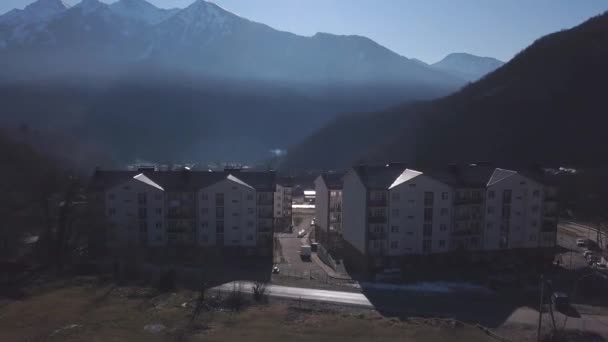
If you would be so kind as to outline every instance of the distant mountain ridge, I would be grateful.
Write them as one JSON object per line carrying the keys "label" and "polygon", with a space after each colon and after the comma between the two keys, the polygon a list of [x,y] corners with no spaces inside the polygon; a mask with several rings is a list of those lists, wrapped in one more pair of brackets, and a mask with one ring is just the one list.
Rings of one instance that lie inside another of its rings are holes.
{"label": "distant mountain ridge", "polygon": [[[342,83],[346,82],[412,84],[442,89],[445,93],[456,89],[464,83],[462,79],[399,55],[365,37],[336,35],[319,33],[309,38],[276,30],[268,26],[242,18],[210,2],[198,0],[183,9],[166,10],[157,8],[144,0],[120,0],[109,5],[98,0],[84,0],[70,8],[58,0],[39,0],[20,11],[12,11],[0,17],[0,62],[11,67],[0,72],[0,76],[17,76],[25,70],[33,77],[53,71],[58,74],[62,72],[90,73],[96,70],[104,74],[126,71],[134,65],[148,65],[151,69],[178,69],[184,72],[240,79]],[[49,56],[42,67],[36,60],[42,54]],[[89,53],[92,48],[102,53]]]}
{"label": "distant mountain ridge", "polygon": [[475,81],[483,76],[492,72],[502,66],[505,63],[492,57],[481,57],[466,53],[453,53],[448,55],[440,61],[431,65],[435,69],[443,71],[462,78],[468,81]]}
{"label": "distant mountain ridge", "polygon": [[290,148],[282,167],[286,170],[319,169],[341,169],[362,161],[384,162],[396,161],[421,165],[440,165],[476,161],[491,161],[505,165],[523,165],[538,164],[558,166],[568,165],[584,167],[608,165],[608,140],[604,139],[604,129],[608,124],[606,115],[605,82],[608,77],[608,12],[590,19],[576,27],[540,38],[502,67],[451,95],[437,100],[406,104],[385,111],[338,118],[300,144]]}

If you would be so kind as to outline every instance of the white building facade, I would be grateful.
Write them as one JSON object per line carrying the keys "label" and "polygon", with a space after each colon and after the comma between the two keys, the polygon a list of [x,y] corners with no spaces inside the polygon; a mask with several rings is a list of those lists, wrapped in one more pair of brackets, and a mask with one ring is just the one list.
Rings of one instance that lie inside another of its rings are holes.
{"label": "white building facade", "polygon": [[91,198],[100,199],[90,202],[101,209],[95,211],[103,216],[100,221],[105,222],[106,244],[108,248],[129,247],[154,247],[173,246],[267,248],[272,248],[274,187],[274,173],[252,172],[242,172],[154,171],[148,170],[144,173],[127,171],[97,171],[89,191]]}
{"label": "white building facade", "polygon": [[401,257],[435,255],[458,251],[477,253],[525,249],[529,250],[556,247],[557,207],[555,190],[532,178],[511,170],[472,166],[447,172],[430,171],[426,173],[396,165],[380,166],[361,166],[351,169],[344,177],[342,196],[343,237],[350,250],[365,257],[372,268],[398,263]]}

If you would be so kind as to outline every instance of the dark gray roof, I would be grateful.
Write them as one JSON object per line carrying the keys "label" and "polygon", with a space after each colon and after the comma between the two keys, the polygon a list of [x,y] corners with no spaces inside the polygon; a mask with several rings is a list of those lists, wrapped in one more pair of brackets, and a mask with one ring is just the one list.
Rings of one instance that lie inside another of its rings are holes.
{"label": "dark gray roof", "polygon": [[440,168],[418,170],[435,179],[453,187],[472,188],[485,188],[493,173],[496,167],[488,165],[477,165],[473,164],[469,165],[452,165]]}
{"label": "dark gray roof", "polygon": [[383,165],[363,165],[355,166],[354,169],[367,189],[382,189],[387,190],[406,168],[404,164],[387,164]]}
{"label": "dark gray roof", "polygon": [[92,176],[88,187],[90,191],[102,191],[117,185],[126,181],[141,173],[145,174],[147,177],[162,187],[166,191],[195,191],[218,182],[232,174],[235,177],[259,191],[274,191],[275,185],[275,172],[246,172],[224,171],[216,172],[184,170],[180,171],[103,171],[99,170]]}
{"label": "dark gray roof", "polygon": [[328,173],[323,173],[321,176],[324,181],[327,188],[331,190],[341,190],[343,187],[343,178],[345,174],[345,172],[330,172]]}

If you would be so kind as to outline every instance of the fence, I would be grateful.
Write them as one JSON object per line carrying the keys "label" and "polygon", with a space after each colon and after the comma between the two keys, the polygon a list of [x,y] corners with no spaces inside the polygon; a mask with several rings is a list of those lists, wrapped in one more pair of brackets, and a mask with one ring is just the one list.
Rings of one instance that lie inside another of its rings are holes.
{"label": "fence", "polygon": [[337,270],[337,264],[333,258],[328,252],[322,245],[318,245],[317,251],[317,255],[325,264],[329,266],[335,271]]}
{"label": "fence", "polygon": [[314,281],[318,283],[335,285],[342,286],[354,287],[357,282],[351,279],[341,279],[330,277],[326,272],[322,271],[296,271],[286,269],[288,270],[281,270],[281,273],[277,276],[290,279],[295,279],[307,281]]}

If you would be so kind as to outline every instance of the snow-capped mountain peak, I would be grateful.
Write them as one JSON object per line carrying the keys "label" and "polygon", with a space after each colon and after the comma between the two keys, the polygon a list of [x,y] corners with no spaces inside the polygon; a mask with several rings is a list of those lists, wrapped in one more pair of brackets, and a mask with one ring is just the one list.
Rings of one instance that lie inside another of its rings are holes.
{"label": "snow-capped mountain peak", "polygon": [[110,9],[115,13],[123,17],[138,20],[150,24],[156,24],[161,22],[179,12],[179,9],[160,9],[144,0],[120,0],[110,5]]}
{"label": "snow-capped mountain peak", "polygon": [[74,8],[81,10],[83,14],[89,14],[94,12],[100,9],[107,8],[108,6],[107,4],[103,3],[98,0],[82,0],[81,2],[74,6]]}
{"label": "snow-capped mountain peak", "polygon": [[15,9],[1,16],[0,17],[0,23],[14,25],[27,24],[40,21],[45,20],[65,11],[70,7],[61,0],[38,0],[28,5],[22,10]]}
{"label": "snow-capped mountain peak", "polygon": [[183,22],[189,25],[202,26],[222,26],[230,17],[234,17],[234,15],[215,4],[204,0],[197,0],[192,4],[177,14],[181,20]]}

